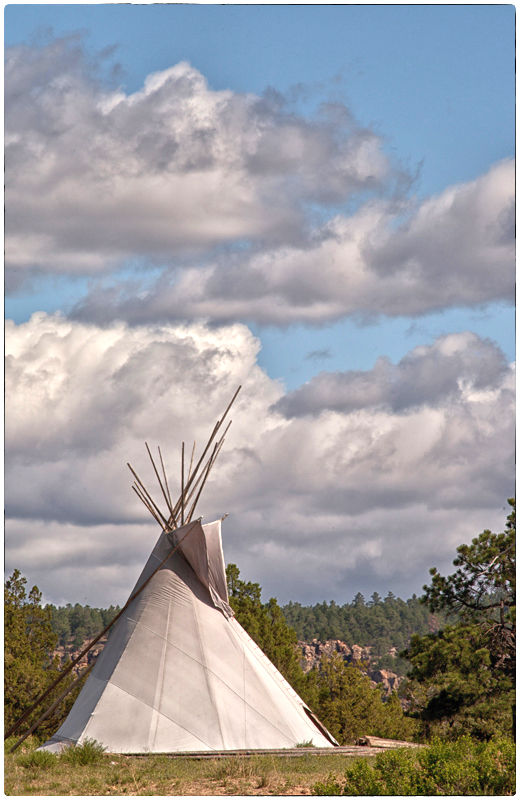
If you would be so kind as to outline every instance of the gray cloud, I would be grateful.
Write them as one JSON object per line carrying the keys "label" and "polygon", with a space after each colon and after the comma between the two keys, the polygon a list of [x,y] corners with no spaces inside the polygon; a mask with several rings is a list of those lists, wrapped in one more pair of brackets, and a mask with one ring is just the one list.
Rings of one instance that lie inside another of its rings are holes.
{"label": "gray cloud", "polygon": [[285,325],[296,322],[319,324],[349,315],[368,321],[379,316],[418,315],[456,306],[477,306],[494,301],[514,302],[515,242],[510,222],[514,201],[514,163],[505,160],[471,183],[450,188],[414,208],[412,204],[398,206],[401,216],[408,209],[410,219],[400,226],[395,204],[381,201],[369,201],[350,217],[338,216],[315,232],[305,245],[285,245],[249,253],[226,254],[201,267],[190,267],[162,274],[155,284],[137,293],[135,286],[95,287],[73,312],[77,318],[105,322],[117,315],[137,325],[155,319],[166,320],[200,318],[223,322],[241,319],[267,324]]}
{"label": "gray cloud", "polygon": [[330,358],[332,357],[332,355],[329,348],[324,348],[314,351],[310,351],[305,357],[306,360],[317,361]]}
{"label": "gray cloud", "polygon": [[495,389],[503,379],[508,367],[504,354],[497,345],[470,332],[440,337],[433,345],[417,347],[394,366],[387,358],[379,358],[373,368],[367,371],[322,372],[301,387],[285,396],[274,407],[288,418],[310,414],[317,415],[326,409],[346,413],[365,408],[381,407],[398,413],[425,404],[431,407],[462,398],[464,394],[471,390]]}
{"label": "gray cloud", "polygon": [[277,95],[258,96],[210,90],[203,76],[186,62],[148,76],[142,90],[130,95],[104,87],[82,50],[79,39],[57,39],[44,48],[10,47],[6,55],[6,249],[8,269],[38,268],[50,272],[93,273],[113,268],[126,259],[144,258],[147,263],[171,263],[178,255],[199,254],[220,244],[246,239],[271,243],[299,241],[307,235],[302,203],[341,203],[359,191],[384,189],[392,171],[378,136],[356,124],[348,113],[329,106],[318,119],[305,119],[292,112]]}
{"label": "gray cloud", "polygon": [[[462,294],[466,304],[480,303],[486,298],[511,300],[514,270],[515,208],[513,187],[514,161],[507,160],[493,166],[489,172],[472,182],[448,188],[439,196],[426,201],[408,223],[397,230],[394,235],[384,235],[366,246],[366,259],[382,281],[399,274],[411,280],[421,280],[437,298],[441,305],[454,305]],[[403,313],[414,313],[413,301],[409,296],[405,301]],[[440,282],[441,290],[435,291],[434,281]]]}
{"label": "gray cloud", "polygon": [[[226,444],[204,493],[201,512],[208,521],[230,511],[224,531],[227,560],[236,561],[248,578],[261,581],[267,594],[307,602],[331,598],[349,602],[356,591],[396,591],[408,596],[427,580],[430,565],[449,568],[456,546],[488,527],[496,529],[506,518],[501,506],[514,489],[514,374],[494,345],[469,333],[443,337],[429,347],[416,348],[394,368],[395,392],[385,370],[368,371],[364,385],[358,375],[356,394],[339,394],[335,409],[314,403],[312,415],[284,417],[283,390],[256,365],[258,342],[243,324],[216,328],[200,324],[129,327],[121,322],[101,328],[39,313],[24,325],[6,325],[6,569],[19,568],[43,589],[48,600],[99,603],[122,602],[158,532],[131,491],[126,461],[130,461],[153,492],[156,484],[143,444],[161,445],[174,493],[180,481],[180,442],[204,441],[239,382],[243,384]],[[415,391],[413,403],[407,402],[407,392]],[[286,402],[296,404],[294,392]]]}

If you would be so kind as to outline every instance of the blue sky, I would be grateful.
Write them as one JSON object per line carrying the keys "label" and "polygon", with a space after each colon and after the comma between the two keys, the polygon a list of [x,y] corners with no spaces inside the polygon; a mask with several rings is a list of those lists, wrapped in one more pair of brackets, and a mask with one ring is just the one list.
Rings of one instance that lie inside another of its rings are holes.
{"label": "blue sky", "polygon": [[[30,518],[54,544],[84,528],[116,542],[129,518],[107,510],[92,519],[92,507],[110,490],[122,507],[126,497],[116,471],[102,488],[97,482],[107,452],[124,464],[143,430],[136,386],[160,383],[151,355],[160,344],[180,360],[188,335],[203,362],[186,360],[178,385],[195,396],[218,384],[224,396],[235,380],[249,381],[242,433],[248,444],[232,443],[240,475],[247,450],[256,465],[239,501],[232,492],[221,501],[241,509],[251,533],[242,537],[230,514],[228,547],[232,558],[281,599],[321,600],[321,582],[301,581],[297,550],[320,562],[336,599],[356,592],[419,592],[432,563],[449,565],[455,544],[498,522],[512,482],[510,436],[485,420],[510,424],[510,363],[514,361],[512,202],[514,190],[514,5],[139,5],[117,4],[11,4],[5,7],[6,87],[6,312],[14,362],[6,441],[12,441],[12,489],[5,494],[13,538]],[[28,540],[26,550],[17,545],[7,558],[60,587],[52,597],[73,599],[66,554],[59,550],[46,568],[36,566]],[[251,543],[270,519],[267,499],[281,526],[314,528],[323,545],[317,555],[311,543],[267,542],[259,553]],[[72,451],[87,464],[83,482],[88,507],[75,504],[75,490],[51,505]],[[384,527],[411,553],[407,566],[385,554]],[[30,479],[37,483],[33,510],[17,506],[18,486]],[[424,541],[410,545],[412,519],[425,518]],[[122,371],[134,377],[126,395],[112,394]],[[28,405],[26,387],[38,378],[39,405]],[[167,425],[174,387],[154,423]],[[118,565],[121,588],[133,573],[133,562]],[[89,385],[76,368],[88,352]],[[304,490],[297,480],[306,463],[311,477]],[[183,424],[198,428],[190,405]],[[298,466],[287,482],[289,453]],[[289,578],[276,565],[290,563],[295,567]],[[294,509],[301,499],[308,525]],[[107,391],[91,398],[92,382]],[[135,537],[142,520],[134,509]]]}

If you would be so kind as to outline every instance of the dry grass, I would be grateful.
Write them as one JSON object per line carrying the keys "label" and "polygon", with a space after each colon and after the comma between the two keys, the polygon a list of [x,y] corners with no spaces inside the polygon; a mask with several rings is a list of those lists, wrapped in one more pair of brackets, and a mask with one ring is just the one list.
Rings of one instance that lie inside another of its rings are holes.
{"label": "dry grass", "polygon": [[343,755],[318,756],[308,755],[297,758],[288,758],[265,755],[221,759],[193,760],[151,755],[146,757],[103,755],[98,762],[84,765],[71,763],[62,756],[40,760],[34,752],[37,742],[32,741],[12,754],[6,754],[4,768],[5,794],[15,796],[202,796],[250,796],[311,795],[311,785],[325,781],[332,775],[342,779],[349,758]]}

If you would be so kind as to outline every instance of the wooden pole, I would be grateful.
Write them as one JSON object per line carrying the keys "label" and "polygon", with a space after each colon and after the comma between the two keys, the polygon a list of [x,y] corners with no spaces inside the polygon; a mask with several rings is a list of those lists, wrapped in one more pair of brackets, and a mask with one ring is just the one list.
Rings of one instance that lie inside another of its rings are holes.
{"label": "wooden pole", "polygon": [[142,502],[160,526],[160,527],[164,529],[164,527],[159,518],[152,507],[148,502],[145,497],[140,491],[138,485],[133,485],[132,488]]}
{"label": "wooden pole", "polygon": [[[207,465],[206,465],[195,482],[193,488],[189,494],[187,494],[187,488],[185,491],[185,507],[188,506],[191,499],[195,493],[200,482],[203,479]],[[177,519],[179,518],[178,514],[176,518]]]}
{"label": "wooden pole", "polygon": [[[215,435],[218,430],[219,422],[217,422],[214,428],[210,438],[194,470],[190,480],[187,485],[185,490],[186,492],[191,489],[191,485],[195,480],[196,476],[201,464],[202,463],[211,443],[213,440]],[[176,519],[179,515],[183,498],[182,493],[174,508],[174,516]]]}
{"label": "wooden pole", "polygon": [[146,496],[149,502],[154,508],[159,517],[163,520],[163,523],[166,530],[168,528],[168,524],[157,506],[141,480],[131,465],[128,462],[127,465],[131,471],[139,486],[143,492]]}
{"label": "wooden pole", "polygon": [[[166,488],[166,492],[159,476],[154,460],[147,444],[145,443],[156,475],[168,508],[170,516],[167,521],[133,468],[129,463],[128,466],[135,478],[140,498],[165,531],[177,527],[177,522],[179,518],[186,520],[186,509],[201,479],[206,480],[209,462],[214,461],[213,454],[205,465],[200,476],[195,478],[214,439],[242,387],[239,386],[222,417],[215,425],[209,440],[203,452],[194,469],[193,466],[196,442],[194,442],[186,485],[181,487],[181,495],[173,508],[167,479],[161,452],[158,447]],[[184,473],[184,459],[181,467]],[[191,517],[194,512],[192,508]]]}
{"label": "wooden pole", "polygon": [[32,712],[35,708],[39,706],[43,701],[73,668],[86,654],[103,636],[121,616],[131,603],[147,585],[157,572],[178,549],[184,540],[202,518],[198,518],[185,534],[178,544],[163,560],[150,576],[143,584],[129,599],[125,605],[116,615],[113,619],[77,657],[71,663],[53,682],[48,688],[22,715],[11,727],[4,736],[4,740],[13,734]]}
{"label": "wooden pole", "polygon": [[213,466],[221,450],[225,440],[225,436],[232,422],[230,421],[222,437],[216,444],[212,455],[206,465],[206,470],[202,484],[187,518],[187,522],[189,522],[193,516],[197,504],[205,484]]}
{"label": "wooden pole", "polygon": [[184,486],[184,442],[182,442],[181,466],[181,526],[184,525],[184,491],[185,493]]}
{"label": "wooden pole", "polygon": [[191,458],[189,471],[188,476],[188,482],[190,481],[192,473],[193,464],[195,451],[196,445],[196,441],[195,439],[193,446]]}
{"label": "wooden pole", "polygon": [[145,441],[145,445],[147,450],[155,472],[158,481],[164,498],[167,506],[169,508],[167,495],[160,478],[159,473],[156,466],[150,450],[148,445]]}
{"label": "wooden pole", "polygon": [[218,452],[218,442],[215,446],[212,456],[208,461],[206,466],[204,475],[203,480],[195,500],[189,513],[187,521],[190,521],[203,489],[210,472],[215,459]]}
{"label": "wooden pole", "polygon": [[158,445],[158,450],[160,458],[163,474],[168,496],[168,507],[171,515],[173,513],[173,509],[170,491],[167,478],[162,455],[160,447]]}
{"label": "wooden pole", "polygon": [[[191,477],[191,481],[186,485],[186,491],[191,488],[191,482],[193,482],[202,463],[218,431],[241,390],[242,386],[240,384],[221,419],[217,421],[209,440],[195,468]],[[182,500],[182,494],[174,509],[175,517],[178,515]]]}

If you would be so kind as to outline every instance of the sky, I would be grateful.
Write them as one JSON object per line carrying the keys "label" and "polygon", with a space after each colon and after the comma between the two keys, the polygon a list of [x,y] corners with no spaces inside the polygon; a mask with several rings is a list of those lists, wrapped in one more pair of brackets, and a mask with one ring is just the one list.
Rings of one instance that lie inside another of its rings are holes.
{"label": "sky", "polygon": [[153,488],[144,442],[161,446],[173,486],[180,481],[180,442],[205,441],[238,385],[242,385],[228,439],[205,491],[201,512],[206,522],[229,512],[223,528],[225,558],[282,603],[351,602],[356,593],[419,595],[433,565],[449,573],[456,548],[485,529],[502,530],[514,484],[514,7],[510,5],[114,5],[11,4],[5,7],[6,293],[6,571],[19,568],[50,603],[123,603],[159,531],[131,490],[128,460]]}

